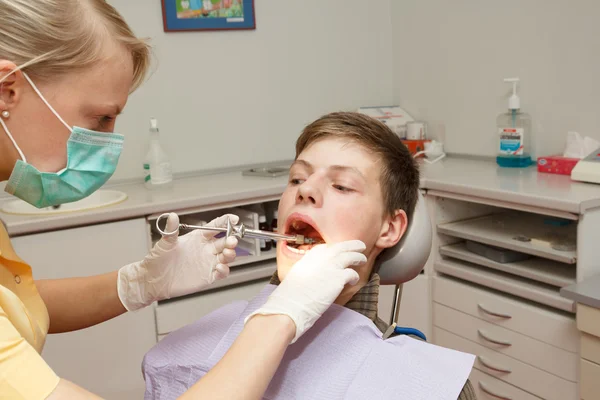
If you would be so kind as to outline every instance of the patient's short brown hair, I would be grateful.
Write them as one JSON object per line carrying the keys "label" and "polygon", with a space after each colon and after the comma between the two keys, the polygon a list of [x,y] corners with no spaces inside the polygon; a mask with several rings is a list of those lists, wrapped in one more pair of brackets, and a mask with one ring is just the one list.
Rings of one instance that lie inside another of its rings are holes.
{"label": "patient's short brown hair", "polygon": [[296,143],[296,159],[302,151],[315,142],[327,138],[347,138],[357,143],[376,156],[380,161],[381,175],[380,179],[386,211],[392,216],[396,210],[403,209],[410,220],[417,202],[420,179],[418,166],[407,148],[396,134],[390,130],[387,125],[371,117],[356,112],[335,112],[323,116],[310,124],[306,126]]}

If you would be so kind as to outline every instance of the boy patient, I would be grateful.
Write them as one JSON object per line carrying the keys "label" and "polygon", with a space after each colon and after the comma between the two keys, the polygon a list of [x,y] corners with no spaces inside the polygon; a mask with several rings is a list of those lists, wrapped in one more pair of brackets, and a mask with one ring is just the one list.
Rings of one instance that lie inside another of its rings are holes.
{"label": "boy patient", "polygon": [[[338,112],[323,116],[306,127],[296,142],[296,158],[290,169],[288,184],[279,202],[278,217],[278,231],[290,234],[299,234],[316,239],[316,243],[334,243],[357,239],[362,241],[366,246],[367,263],[354,268],[359,274],[358,284],[346,286],[335,303],[361,314],[370,319],[383,334],[389,325],[377,316],[379,287],[379,277],[374,268],[375,260],[382,251],[397,244],[402,237],[415,208],[419,187],[419,170],[412,156],[399,138],[384,124],[370,117],[361,114],[348,112]],[[292,267],[313,245],[294,245],[280,242],[277,247],[277,270],[271,279],[271,285],[277,285],[283,281]],[[458,399],[475,399],[474,390],[468,380]]]}

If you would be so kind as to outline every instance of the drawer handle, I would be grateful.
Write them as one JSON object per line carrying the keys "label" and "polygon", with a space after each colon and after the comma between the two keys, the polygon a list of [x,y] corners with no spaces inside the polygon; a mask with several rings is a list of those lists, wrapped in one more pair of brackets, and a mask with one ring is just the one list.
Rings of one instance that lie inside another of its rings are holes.
{"label": "drawer handle", "polygon": [[499,366],[495,366],[488,360],[487,360],[481,356],[478,356],[479,361],[486,367],[490,369],[499,372],[506,373],[510,373],[513,372],[509,369],[504,368]]}
{"label": "drawer handle", "polygon": [[500,313],[491,311],[490,310],[485,308],[482,304],[478,304],[478,306],[481,310],[487,314],[497,317],[508,319],[512,318],[512,316],[507,314]]}
{"label": "drawer handle", "polygon": [[489,342],[500,345],[507,346],[511,346],[512,344],[511,342],[498,339],[491,338],[490,336],[480,329],[479,328],[478,333],[483,339],[484,339]]}
{"label": "drawer handle", "polygon": [[506,400],[512,400],[512,398],[507,396],[498,394],[493,391],[483,383],[484,382],[479,381],[479,386],[483,392],[484,392],[490,395],[499,399]]}

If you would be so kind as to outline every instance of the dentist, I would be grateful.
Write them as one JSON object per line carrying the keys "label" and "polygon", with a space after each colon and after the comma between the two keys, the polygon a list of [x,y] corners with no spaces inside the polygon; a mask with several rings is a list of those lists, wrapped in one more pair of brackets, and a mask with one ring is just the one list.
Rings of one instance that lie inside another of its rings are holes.
{"label": "dentist", "polygon": [[[143,82],[149,63],[149,49],[145,42],[136,38],[117,11],[103,0],[0,0],[0,176],[0,181],[6,181],[7,192],[37,207],[45,207],[79,200],[91,194],[105,183],[115,171],[125,137],[113,132],[115,120],[125,105],[129,94]],[[55,374],[40,355],[47,333],[60,333],[86,328],[160,300],[192,293],[228,275],[228,265],[235,257],[236,238],[218,238],[199,231],[162,238],[144,259],[103,275],[83,278],[38,281],[33,278],[32,269],[13,250],[6,229],[0,223],[0,399],[90,399],[96,396]],[[353,284],[359,279],[355,271],[347,267],[365,262],[364,243],[352,241],[328,247],[319,245],[297,263],[263,308],[247,321],[243,331],[223,359],[185,394],[184,398],[235,399],[259,399],[265,391],[289,344],[302,335],[330,306],[346,284]],[[215,226],[224,226],[228,217],[237,223],[237,216],[226,215],[209,222]],[[166,230],[173,230],[179,223],[176,214],[170,214]]]}

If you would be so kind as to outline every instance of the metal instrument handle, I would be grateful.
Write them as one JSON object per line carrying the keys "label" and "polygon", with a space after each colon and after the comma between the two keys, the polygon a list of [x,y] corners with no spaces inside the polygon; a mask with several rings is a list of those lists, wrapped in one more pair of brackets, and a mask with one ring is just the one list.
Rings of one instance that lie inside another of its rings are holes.
{"label": "metal instrument handle", "polygon": [[[156,223],[156,228],[159,233],[163,236],[171,236],[179,232],[179,226],[176,231],[171,232],[167,232],[161,229],[159,225],[159,223],[163,218],[167,219],[169,215],[169,213],[164,213],[157,218]],[[166,228],[166,221],[165,223],[165,230]]]}
{"label": "metal instrument handle", "polygon": [[[178,229],[171,232],[167,232],[160,228],[159,222],[163,219],[167,219],[170,213],[164,213],[157,218],[156,223],[156,228],[159,233],[163,236],[170,236],[178,233],[179,229],[187,229],[185,230],[196,229],[220,232],[226,232],[229,237],[232,231],[232,226],[228,220],[228,227],[226,228],[220,227],[202,226],[183,224],[179,224]],[[165,228],[166,230],[166,223]]]}

